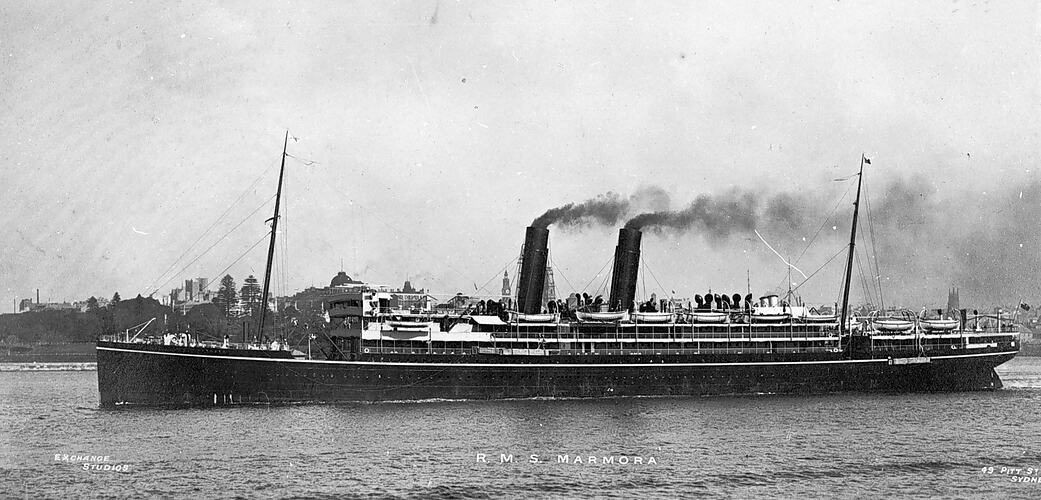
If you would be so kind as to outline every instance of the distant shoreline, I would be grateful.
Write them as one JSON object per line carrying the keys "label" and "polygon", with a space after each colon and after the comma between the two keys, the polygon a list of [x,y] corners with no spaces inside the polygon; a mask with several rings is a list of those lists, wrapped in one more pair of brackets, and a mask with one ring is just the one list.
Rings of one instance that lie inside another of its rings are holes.
{"label": "distant shoreline", "polygon": [[45,371],[49,372],[54,371],[97,371],[97,362],[2,362],[0,365],[0,372],[32,372]]}

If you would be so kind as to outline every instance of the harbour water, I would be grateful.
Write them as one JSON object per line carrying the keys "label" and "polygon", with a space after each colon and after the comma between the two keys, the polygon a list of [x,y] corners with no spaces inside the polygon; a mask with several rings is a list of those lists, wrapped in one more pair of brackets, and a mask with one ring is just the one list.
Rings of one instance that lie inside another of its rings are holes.
{"label": "harbour water", "polygon": [[894,497],[1035,498],[1041,496],[1041,358],[1018,358],[998,369],[1007,389],[993,392],[938,394],[842,394],[815,396],[766,395],[738,397],[436,402],[332,405],[255,406],[222,408],[98,410],[96,372],[0,372],[0,493],[16,498],[161,496],[165,497],[316,498],[517,498],[532,497],[671,498],[689,496],[761,498],[840,497]]}

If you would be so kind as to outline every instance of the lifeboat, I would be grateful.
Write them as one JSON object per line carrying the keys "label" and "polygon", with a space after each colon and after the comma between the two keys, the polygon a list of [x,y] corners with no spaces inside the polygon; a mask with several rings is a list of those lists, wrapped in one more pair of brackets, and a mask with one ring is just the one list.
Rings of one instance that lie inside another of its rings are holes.
{"label": "lifeboat", "polygon": [[749,321],[753,323],[779,323],[791,321],[793,314],[793,309],[787,305],[779,303],[776,296],[771,295],[760,299],[760,304],[754,308],[749,315]]}
{"label": "lifeboat", "polygon": [[691,321],[694,323],[724,323],[728,315],[726,312],[707,311],[696,311],[690,313]]}
{"label": "lifeboat", "polygon": [[631,317],[635,322],[642,323],[667,323],[671,322],[674,316],[673,313],[665,312],[638,312],[632,314]]}
{"label": "lifeboat", "polygon": [[799,319],[807,323],[837,323],[839,319],[836,315],[809,314],[809,313]]}
{"label": "lifeboat", "polygon": [[911,330],[915,324],[908,320],[897,318],[879,318],[871,321],[872,326],[877,330],[887,332],[905,332]]}
{"label": "lifeboat", "polygon": [[624,320],[628,314],[626,311],[610,312],[586,312],[576,311],[576,316],[579,321],[588,322],[612,322]]}
{"label": "lifeboat", "polygon": [[778,323],[787,321],[791,319],[791,314],[783,313],[760,313],[754,312],[749,316],[752,323]]}
{"label": "lifeboat", "polygon": [[556,318],[556,315],[551,313],[527,314],[519,313],[515,311],[510,311],[511,318],[515,321],[519,322],[534,323],[543,323],[554,322]]}
{"label": "lifeboat", "polygon": [[914,313],[909,311],[891,311],[885,316],[881,316],[876,312],[872,313],[869,319],[869,324],[877,331],[885,333],[890,333],[907,332],[914,329],[916,321],[916,317]]}
{"label": "lifeboat", "polygon": [[955,329],[959,326],[959,321],[955,319],[947,319],[936,318],[932,319],[923,319],[919,321],[923,329],[929,331],[950,331]]}

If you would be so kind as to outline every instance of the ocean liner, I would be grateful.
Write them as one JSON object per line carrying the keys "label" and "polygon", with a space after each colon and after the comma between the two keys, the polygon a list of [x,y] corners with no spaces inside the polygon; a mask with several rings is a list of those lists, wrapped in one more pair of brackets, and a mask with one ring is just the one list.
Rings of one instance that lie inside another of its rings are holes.
{"label": "ocean liner", "polygon": [[[752,296],[704,294],[690,307],[678,307],[665,301],[635,304],[642,238],[639,229],[620,229],[607,301],[575,297],[573,301],[544,301],[549,229],[541,227],[526,228],[515,304],[507,310],[500,302],[482,302],[468,311],[453,314],[397,308],[390,294],[374,289],[358,289],[328,300],[329,328],[323,334],[326,347],[320,360],[277,345],[192,342],[146,342],[127,335],[106,336],[97,342],[97,371],[101,405],[216,405],[266,403],[384,401],[441,399],[578,398],[868,391],[951,391],[997,389],[1002,386],[994,368],[1019,353],[1019,335],[1010,319],[983,322],[962,312],[953,318],[884,317],[854,318],[849,314],[849,291],[864,161],[862,156],[841,305],[833,314],[822,314],[771,295],[754,300]],[[271,263],[286,156],[284,147],[261,304],[267,304]]]}

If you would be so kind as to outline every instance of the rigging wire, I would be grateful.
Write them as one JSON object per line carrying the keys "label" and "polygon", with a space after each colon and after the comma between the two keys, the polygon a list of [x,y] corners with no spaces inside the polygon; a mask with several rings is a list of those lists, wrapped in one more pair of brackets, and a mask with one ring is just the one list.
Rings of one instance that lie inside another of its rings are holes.
{"label": "rigging wire", "polygon": [[[641,298],[648,297],[646,283],[646,272],[642,272],[640,276],[641,284],[643,289]],[[641,267],[641,271],[645,271],[645,262],[642,255],[640,255]]]}
{"label": "rigging wire", "polygon": [[836,258],[844,251],[848,249],[849,245],[847,244],[841,248],[830,258],[822,265],[818,269],[814,271],[801,283],[796,286],[791,291],[794,292],[804,285],[815,275],[822,270]]}
{"label": "rigging wire", "polygon": [[[586,284],[582,289],[581,293],[585,292],[593,282],[613,261],[613,255],[602,267]],[[594,296],[596,291],[598,291],[603,287],[605,282],[610,273],[607,275],[605,275],[604,279],[601,283],[601,285],[594,289]]]}
{"label": "rigging wire", "polygon": [[519,259],[516,257],[506,262],[490,279],[489,279],[480,287],[476,290],[474,296],[478,296],[477,292],[485,289],[485,287],[498,277],[501,272],[508,270],[509,266]]}
{"label": "rigging wire", "polygon": [[[860,271],[862,274],[862,279],[865,283],[868,291],[870,291],[870,300],[874,303],[875,299],[879,299],[879,296],[875,293],[879,290],[877,287],[877,281],[872,278],[870,257],[869,252],[866,251],[859,255],[868,262],[864,263],[860,263],[867,266],[868,273],[864,273],[862,268]],[[858,229],[861,229],[858,233],[858,239],[862,247],[867,248],[868,238],[867,232],[863,230],[864,223],[862,220],[858,222]]]}
{"label": "rigging wire", "polygon": [[555,262],[552,258],[552,255],[550,255],[550,261],[553,266],[555,274],[559,274],[569,286],[573,292],[577,291],[577,290],[560,270]]}
{"label": "rigging wire", "polygon": [[248,220],[251,220],[253,216],[261,209],[265,207],[276,195],[273,195],[256,208],[248,215],[227,232],[219,239],[197,256],[180,270],[154,289],[156,290],[151,293],[153,294],[168,283],[177,276],[181,275],[185,270],[196,262],[225,239],[233,232]]}
{"label": "rigging wire", "polygon": [[582,289],[581,292],[585,292],[593,282],[607,267],[609,265],[613,262],[613,255],[602,267],[586,284]]}
{"label": "rigging wire", "polygon": [[860,276],[860,282],[862,290],[865,295],[865,299],[869,301],[869,302],[873,300],[873,297],[868,285],[865,274],[864,273],[860,254],[855,254],[855,259],[856,263]]}
{"label": "rigging wire", "polygon": [[853,186],[853,182],[849,182],[846,190],[836,203],[829,215],[822,224],[818,228],[807,244],[794,262],[797,264],[808,250],[819,234],[832,218],[842,202],[848,195]]}
{"label": "rigging wire", "polygon": [[[275,165],[273,162],[269,167],[262,172],[225,210],[205,231],[176,259],[171,264],[167,269],[152,281],[153,285],[168,274],[195,246],[200,241],[229,214],[232,209],[244,198]],[[153,289],[149,296],[153,295],[169,281],[169,280]],[[152,287],[146,287],[146,291]]]}
{"label": "rigging wire", "polygon": [[[289,216],[288,199],[291,197],[283,195],[282,210],[283,214],[281,238],[281,247],[280,260],[281,264],[279,268],[280,272],[280,279],[279,284],[280,294],[283,298],[287,298],[288,290],[289,263],[288,248],[288,236]],[[283,193],[288,192],[288,182],[283,182]],[[285,335],[285,318],[283,317],[283,335]],[[276,311],[278,301],[276,296]],[[284,312],[285,307],[283,307],[283,316]]]}
{"label": "rigging wire", "polygon": [[[845,282],[847,279],[847,271],[846,266],[842,266],[841,278],[837,284],[838,288],[837,292],[836,297],[840,298],[843,297],[844,292]],[[846,251],[849,251],[849,243],[843,246]],[[841,312],[837,310],[836,312]]]}
{"label": "rigging wire", "polygon": [[[273,260],[274,286],[271,291],[271,296],[267,299],[274,302],[273,315],[272,313],[273,326],[272,333],[277,337],[280,330],[284,325],[284,317],[280,317],[278,305],[278,297],[281,296],[281,270],[282,266],[281,257]],[[281,239],[276,240],[276,247],[281,251]]]}
{"label": "rigging wire", "polygon": [[[848,196],[854,184],[853,182],[848,182],[847,189],[837,201],[835,205],[829,214],[817,229],[802,250],[799,255],[792,263],[799,263],[808,250],[815,241],[821,232],[831,221],[841,204]],[[777,289],[782,289],[789,277],[785,274],[778,282]],[[856,174],[847,178],[839,179],[835,179],[838,181],[848,181],[856,177]]]}
{"label": "rigging wire", "polygon": [[797,271],[805,278],[807,276],[801,270],[788,260],[787,260],[769,244],[761,234],[757,230],[753,230],[754,232],[765,245],[784,263],[785,263],[789,270],[788,273],[789,275],[791,269],[795,269]]}
{"label": "rigging wire", "polygon": [[[593,294],[594,298],[598,295],[603,295],[603,293],[609,293],[609,289],[608,280],[613,278],[613,268],[612,272],[605,275],[599,286],[595,289]],[[613,262],[613,260],[609,263]]]}
{"label": "rigging wire", "polygon": [[209,289],[213,284],[217,280],[236,264],[257,246],[262,242],[269,237],[270,233],[266,231],[260,238],[223,270],[218,273],[215,277],[211,278],[204,289]]}
{"label": "rigging wire", "polygon": [[875,278],[880,304],[880,308],[884,311],[884,302],[883,291],[881,285],[881,274],[879,265],[878,254],[876,246],[876,240],[873,219],[869,201],[870,197],[867,191],[867,186],[865,186],[865,206],[868,217],[868,222],[871,245],[875,269]]}
{"label": "rigging wire", "polygon": [[[643,260],[643,256],[641,255],[642,268],[647,270],[645,271],[652,276],[653,281],[658,285],[660,291],[665,294],[667,290],[661,284],[657,279],[650,267],[646,265],[646,261]],[[671,299],[671,293],[670,296]]]}

